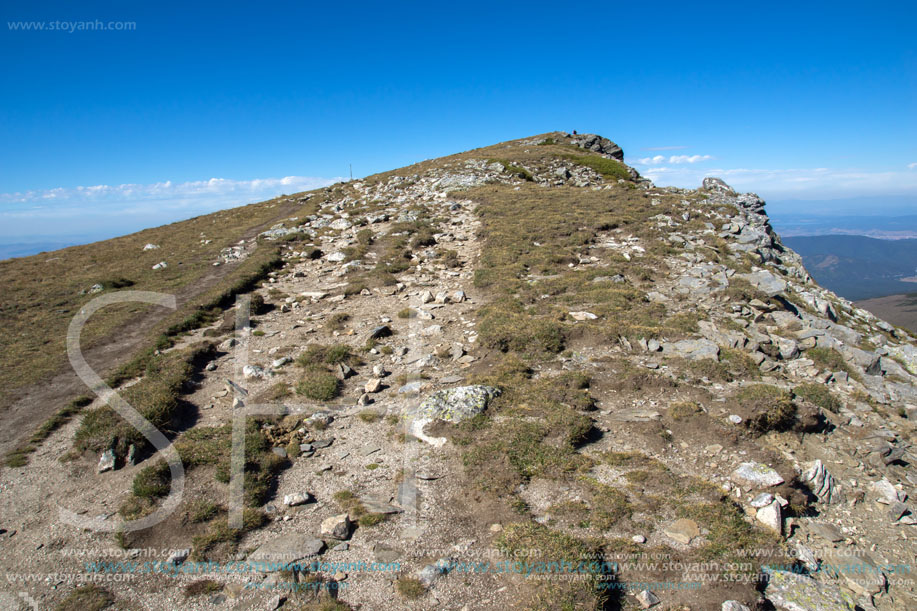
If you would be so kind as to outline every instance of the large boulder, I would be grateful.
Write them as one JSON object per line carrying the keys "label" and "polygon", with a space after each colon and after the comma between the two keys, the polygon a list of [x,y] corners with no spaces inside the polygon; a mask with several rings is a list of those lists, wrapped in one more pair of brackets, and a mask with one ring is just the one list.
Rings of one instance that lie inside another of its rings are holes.
{"label": "large boulder", "polygon": [[433,393],[420,405],[416,412],[416,417],[422,419],[439,420],[456,423],[475,416],[483,412],[491,400],[500,394],[500,390],[492,387],[480,385],[473,385],[441,390]]}
{"label": "large boulder", "polygon": [[623,161],[624,156],[621,147],[610,140],[595,134],[581,134],[573,137],[573,144],[579,147],[608,156],[619,161]]}
{"label": "large boulder", "polygon": [[770,271],[764,270],[761,270],[746,274],[737,274],[736,276],[744,279],[770,297],[778,295],[782,293],[786,290],[787,286],[786,282]]}
{"label": "large boulder", "polygon": [[721,179],[716,177],[707,177],[703,178],[702,189],[715,192],[726,195],[735,196],[736,194],[735,190]]}

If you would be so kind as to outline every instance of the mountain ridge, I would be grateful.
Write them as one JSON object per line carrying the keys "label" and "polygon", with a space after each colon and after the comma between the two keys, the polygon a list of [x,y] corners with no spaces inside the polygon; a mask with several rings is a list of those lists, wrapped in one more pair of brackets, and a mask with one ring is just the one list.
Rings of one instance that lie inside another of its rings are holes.
{"label": "mountain ridge", "polygon": [[[345,570],[250,571],[239,581],[209,574],[202,599],[170,579],[140,580],[132,592],[106,593],[125,605],[141,601],[158,609],[206,603],[303,608],[647,608],[794,608],[907,608],[916,592],[887,571],[837,572],[840,539],[870,568],[908,562],[916,548],[900,535],[917,522],[907,505],[917,387],[914,337],[819,286],[770,225],[763,200],[710,177],[697,189],[658,188],[622,162],[621,148],[601,136],[553,132],[474,150],[199,220],[192,231],[248,213],[260,221],[256,239],[237,244],[237,232],[200,253],[200,262],[226,269],[254,257],[277,257],[230,296],[252,292],[251,323],[236,325],[231,301],[196,311],[113,384],[174,439],[195,495],[162,525],[115,537],[121,547],[187,549],[179,562],[250,560],[280,550],[292,560],[402,562],[397,575]],[[3,514],[17,530],[9,558],[43,542],[49,500],[28,490],[38,480],[62,503],[113,524],[151,514],[168,499],[170,479],[143,439],[98,400],[67,415],[4,472]],[[246,430],[251,449],[245,524],[227,531],[228,421],[245,403],[283,405],[284,416],[255,418]],[[603,559],[609,564],[584,572],[585,579],[465,570],[463,563],[490,555],[550,562]],[[179,268],[163,243],[146,250],[138,233],[128,245],[162,272]],[[62,527],[36,563],[57,567],[60,548],[80,544],[82,532]],[[271,591],[290,582],[323,584],[316,592]],[[667,564],[648,567],[616,559],[649,557],[659,553]],[[116,285],[83,286],[79,306]],[[65,593],[35,591],[42,602],[58,602]],[[251,235],[252,222],[238,217],[235,230]],[[92,533],[91,544],[103,547],[112,536]],[[699,587],[665,588],[659,584],[691,581]],[[705,567],[688,580],[682,566]],[[139,275],[130,288],[147,288]]]}

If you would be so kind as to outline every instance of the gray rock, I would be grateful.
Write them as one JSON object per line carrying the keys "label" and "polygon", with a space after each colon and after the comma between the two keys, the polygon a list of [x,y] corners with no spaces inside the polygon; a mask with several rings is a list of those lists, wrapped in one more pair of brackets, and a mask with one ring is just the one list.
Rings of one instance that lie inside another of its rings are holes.
{"label": "gray rock", "polygon": [[750,611],[750,608],[745,605],[733,600],[731,600],[722,602],[721,611]]}
{"label": "gray rock", "polygon": [[786,571],[772,571],[765,567],[764,570],[767,581],[765,596],[779,609],[787,611],[855,611],[855,600],[836,586],[817,582],[810,577]]}
{"label": "gray rock", "polygon": [[774,500],[774,495],[770,493],[762,492],[755,497],[749,504],[754,508],[759,509],[771,504]]}
{"label": "gray rock", "polygon": [[822,570],[832,577],[843,580],[849,588],[859,595],[868,597],[878,593],[886,588],[886,579],[881,569],[867,554],[861,553],[852,554],[845,550],[838,549],[824,551]]}
{"label": "gray rock", "polygon": [[830,542],[838,542],[844,540],[844,536],[839,528],[831,524],[819,522],[809,522],[809,529],[817,536]]}
{"label": "gray rock", "polygon": [[437,391],[427,398],[417,409],[415,416],[419,418],[426,418],[451,422],[460,422],[483,412],[491,400],[500,394],[499,389],[481,385],[473,385]]}
{"label": "gray rock", "polygon": [[917,376],[917,347],[910,344],[904,344],[899,346],[887,346],[888,354],[901,360],[908,372]]}
{"label": "gray rock", "polygon": [[403,510],[390,504],[385,500],[372,496],[360,496],[360,502],[367,511],[371,513],[384,514],[390,515],[393,514],[402,513]]}
{"label": "gray rock", "polygon": [[702,183],[702,187],[704,190],[713,191],[724,195],[735,196],[736,194],[735,190],[730,187],[727,183],[721,179],[716,177],[705,177]]}
{"label": "gray rock", "polygon": [[754,286],[770,297],[778,295],[782,293],[786,290],[786,282],[770,271],[764,270],[759,271],[746,274],[736,274],[736,276],[745,279]]}
{"label": "gray rock", "polygon": [[621,147],[610,140],[595,134],[580,134],[573,137],[572,143],[578,147],[596,152],[618,160],[623,162],[624,156]]}
{"label": "gray rock", "polygon": [[890,505],[898,501],[905,501],[907,498],[906,492],[900,491],[886,479],[882,479],[871,483],[872,490],[876,493],[878,502]]}
{"label": "gray rock", "polygon": [[907,504],[897,501],[890,505],[888,514],[890,518],[893,522],[897,521],[909,511]]}
{"label": "gray rock", "polygon": [[287,458],[288,456],[287,452],[286,452],[285,448],[278,447],[274,447],[273,449],[272,447],[272,452],[277,456],[281,458]]}
{"label": "gray rock", "polygon": [[719,354],[719,348],[715,343],[705,339],[688,339],[679,341],[672,343],[667,343],[663,345],[663,352],[691,360],[710,359],[717,359]]}
{"label": "gray rock", "polygon": [[399,394],[412,394],[420,392],[424,385],[424,381],[416,381],[410,382],[400,387],[397,392]]}

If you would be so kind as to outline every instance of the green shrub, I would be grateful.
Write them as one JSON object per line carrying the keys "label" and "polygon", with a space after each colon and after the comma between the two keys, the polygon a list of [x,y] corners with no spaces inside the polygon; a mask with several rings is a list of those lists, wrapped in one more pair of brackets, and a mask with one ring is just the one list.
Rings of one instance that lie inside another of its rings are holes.
{"label": "green shrub", "polygon": [[592,169],[606,178],[627,180],[628,181],[633,179],[624,164],[616,160],[597,156],[586,156],[570,155],[566,157],[574,162]]}
{"label": "green shrub", "polygon": [[340,382],[334,375],[326,371],[316,370],[306,371],[303,377],[296,386],[296,393],[317,401],[330,401],[339,395],[340,389]]}
{"label": "green shrub", "polygon": [[838,413],[841,406],[841,402],[825,385],[816,383],[805,383],[793,388],[794,395],[802,399],[810,402],[822,408],[834,413]]}

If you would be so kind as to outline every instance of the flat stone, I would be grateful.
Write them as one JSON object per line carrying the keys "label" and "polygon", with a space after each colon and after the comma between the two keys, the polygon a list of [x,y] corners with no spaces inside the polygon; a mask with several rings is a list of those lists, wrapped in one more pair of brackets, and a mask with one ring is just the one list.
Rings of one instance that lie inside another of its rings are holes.
{"label": "flat stone", "polygon": [[396,507],[381,499],[370,496],[363,497],[360,497],[360,502],[369,513],[384,514],[392,515],[393,514],[402,513],[403,509]]}
{"label": "flat stone", "polygon": [[757,495],[750,503],[751,507],[758,509],[766,506],[771,504],[775,500],[773,494],[764,492]]}
{"label": "flat stone", "polygon": [[663,353],[685,358],[690,360],[713,359],[717,359],[719,354],[719,347],[712,341],[705,339],[688,339],[670,343],[663,344]]}
{"label": "flat stone", "polygon": [[761,463],[753,462],[746,462],[741,464],[731,475],[732,479],[738,479],[756,486],[776,486],[781,484],[785,481],[775,470],[768,466]]}
{"label": "flat stone", "polygon": [[383,384],[382,380],[378,378],[371,378],[364,386],[364,393],[376,393],[382,390]]}
{"label": "flat stone", "polygon": [[809,522],[809,528],[815,535],[830,542],[836,542],[843,541],[845,537],[838,527],[831,524],[819,522]]}
{"label": "flat stone", "polygon": [[700,531],[697,523],[692,520],[682,518],[676,520],[662,531],[669,537],[678,542],[686,545],[690,543],[693,538],[700,535]]}
{"label": "flat stone", "polygon": [[614,412],[610,416],[610,420],[621,422],[647,422],[657,420],[661,418],[661,413],[657,411],[635,408],[630,409],[626,409]]}
{"label": "flat stone", "polygon": [[746,274],[736,274],[736,277],[743,278],[770,297],[783,293],[786,289],[786,282],[771,272],[764,270],[759,271]]}
{"label": "flat stone", "polygon": [[723,602],[721,606],[721,611],[750,611],[750,608],[745,605],[733,600],[729,600]]}
{"label": "flat stone", "polygon": [[404,553],[400,550],[384,543],[376,543],[373,547],[373,552],[376,562],[390,563],[399,561]]}

